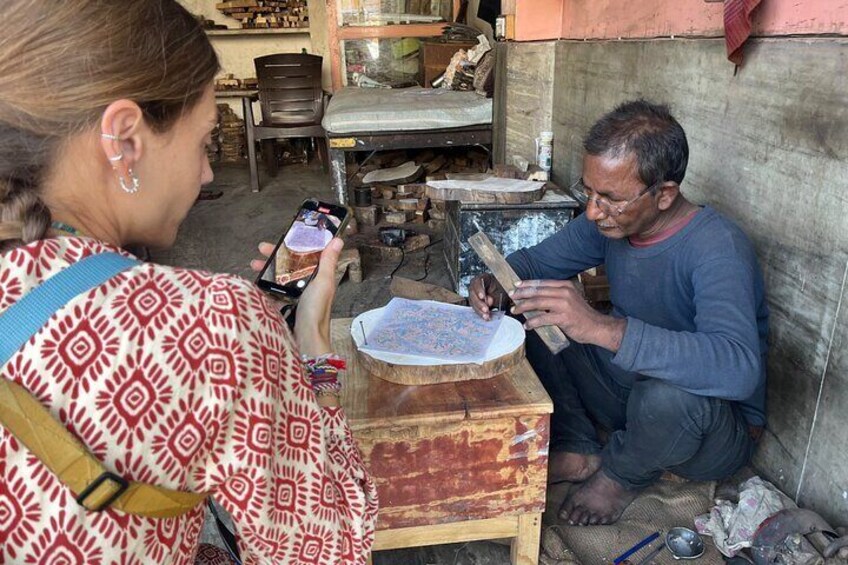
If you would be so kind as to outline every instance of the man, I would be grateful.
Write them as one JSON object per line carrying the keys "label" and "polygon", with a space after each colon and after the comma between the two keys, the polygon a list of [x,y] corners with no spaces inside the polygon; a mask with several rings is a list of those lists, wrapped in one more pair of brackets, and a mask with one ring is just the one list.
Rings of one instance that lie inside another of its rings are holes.
{"label": "man", "polygon": [[[533,332],[528,332],[527,355],[554,402],[549,480],[584,482],[564,503],[559,516],[575,525],[614,523],[640,490],[656,481],[665,470],[697,481],[726,478],[748,462],[765,421],[765,359],[768,314],[762,276],[750,241],[739,228],[712,208],[693,205],[680,192],[688,161],[688,146],[684,130],[665,108],[641,100],[625,103],[598,121],[585,138],[582,177],[571,190],[585,201],[587,211],[539,245],[513,253],[507,259],[523,281],[511,295],[515,315],[533,310],[545,312],[525,323],[528,330],[545,325],[558,325],[574,342],[561,353],[553,356]],[[591,309],[570,279],[585,269],[606,264],[612,307],[611,316]],[[470,303],[487,320],[502,291],[489,274],[475,278],[470,287]],[[596,426],[610,433],[605,446],[600,442]]]}

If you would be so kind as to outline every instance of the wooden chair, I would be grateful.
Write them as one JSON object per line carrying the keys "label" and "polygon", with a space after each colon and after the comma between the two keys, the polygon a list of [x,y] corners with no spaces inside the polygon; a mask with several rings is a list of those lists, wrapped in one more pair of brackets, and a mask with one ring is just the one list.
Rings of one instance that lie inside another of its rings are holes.
{"label": "wooden chair", "polygon": [[263,158],[270,176],[276,176],[278,168],[274,146],[276,139],[305,138],[318,138],[318,150],[321,161],[326,170],[328,161],[326,134],[321,124],[326,104],[325,96],[322,87],[322,57],[308,54],[275,54],[254,59],[258,82],[258,95],[261,108],[261,122],[257,125],[254,119],[252,103],[256,97],[244,97],[243,103],[250,169],[250,182],[252,191],[259,192],[258,169],[256,150],[256,141],[261,142]]}

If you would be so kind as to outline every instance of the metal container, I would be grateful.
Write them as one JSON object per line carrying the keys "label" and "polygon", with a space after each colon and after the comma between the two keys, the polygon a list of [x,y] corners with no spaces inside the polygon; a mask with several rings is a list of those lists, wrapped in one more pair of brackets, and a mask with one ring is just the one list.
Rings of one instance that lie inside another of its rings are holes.
{"label": "metal container", "polygon": [[560,189],[549,189],[541,200],[528,204],[514,205],[450,201],[446,202],[446,219],[444,241],[444,253],[454,291],[467,297],[468,286],[474,277],[488,270],[467,242],[468,238],[482,230],[504,256],[523,248],[535,245],[563,228],[577,213],[578,203]]}
{"label": "metal container", "polygon": [[665,542],[667,547],[674,558],[686,560],[696,559],[702,556],[705,551],[705,546],[703,541],[699,534],[689,528],[681,527],[670,528],[666,535]]}

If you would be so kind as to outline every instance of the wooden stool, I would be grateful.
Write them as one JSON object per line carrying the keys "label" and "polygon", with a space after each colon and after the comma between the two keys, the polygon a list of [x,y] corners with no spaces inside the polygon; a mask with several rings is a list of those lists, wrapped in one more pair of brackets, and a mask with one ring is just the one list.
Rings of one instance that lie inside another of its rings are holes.
{"label": "wooden stool", "polygon": [[407,386],[390,383],[367,374],[358,363],[350,334],[350,319],[332,321],[331,332],[334,350],[347,359],[348,367],[341,401],[367,465],[378,487],[380,506],[374,551],[480,540],[511,538],[512,564],[534,565],[538,563],[541,517],[545,505],[551,401],[526,359],[506,373],[487,379],[422,386]]}

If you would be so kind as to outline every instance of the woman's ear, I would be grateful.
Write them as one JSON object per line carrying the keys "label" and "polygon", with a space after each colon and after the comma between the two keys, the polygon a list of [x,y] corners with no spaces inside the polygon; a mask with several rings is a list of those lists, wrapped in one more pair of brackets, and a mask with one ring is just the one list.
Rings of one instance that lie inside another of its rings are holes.
{"label": "woman's ear", "polygon": [[106,160],[112,168],[122,175],[127,175],[129,170],[135,167],[142,156],[144,149],[144,145],[142,133],[144,126],[143,112],[136,102],[129,100],[123,99],[111,103],[106,109],[103,114],[100,127],[101,139],[101,146]]}

